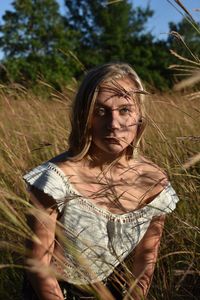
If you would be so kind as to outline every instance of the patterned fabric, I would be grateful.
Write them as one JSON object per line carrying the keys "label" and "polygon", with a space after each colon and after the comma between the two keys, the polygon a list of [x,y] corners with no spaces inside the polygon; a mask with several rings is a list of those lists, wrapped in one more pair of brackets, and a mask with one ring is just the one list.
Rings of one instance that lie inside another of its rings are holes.
{"label": "patterned fabric", "polygon": [[59,272],[61,272],[64,280],[70,283],[79,285],[102,281],[110,275],[113,271],[133,250],[138,244],[144,235],[152,219],[157,216],[172,212],[175,209],[178,198],[174,190],[170,184],[152,201],[143,208],[119,215],[110,212],[96,205],[89,199],[83,196],[74,188],[69,179],[57,165],[51,162],[47,162],[37,167],[24,176],[24,179],[27,183],[29,187],[34,186],[55,199],[55,203],[62,216],[59,221],[64,225],[63,233],[65,240],[61,242],[63,246],[66,263],[61,265],[53,258],[52,263]]}

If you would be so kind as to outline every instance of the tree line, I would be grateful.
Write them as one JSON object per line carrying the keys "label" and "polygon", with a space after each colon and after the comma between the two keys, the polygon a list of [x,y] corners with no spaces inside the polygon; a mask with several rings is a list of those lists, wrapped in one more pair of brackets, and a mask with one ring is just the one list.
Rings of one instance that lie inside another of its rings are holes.
{"label": "tree line", "polygon": [[[182,49],[180,41],[176,41],[171,35],[164,41],[158,41],[146,28],[147,22],[154,13],[149,5],[144,8],[134,6],[132,1],[78,0],[64,0],[65,13],[60,14],[59,5],[56,0],[14,0],[12,4],[12,10],[5,12],[0,27],[0,47],[4,54],[0,69],[1,81],[5,83],[12,82],[18,82],[27,86],[36,84],[38,80],[42,80],[60,88],[72,78],[79,78],[84,71],[101,63],[119,61],[127,62],[133,66],[142,79],[152,86],[162,90],[170,88],[174,79],[172,72],[168,69],[169,65],[174,63],[174,59],[168,50],[172,48],[179,51],[188,51]],[[169,32],[173,30],[179,32],[195,53],[200,53],[199,37],[184,18],[179,24],[169,23]]]}

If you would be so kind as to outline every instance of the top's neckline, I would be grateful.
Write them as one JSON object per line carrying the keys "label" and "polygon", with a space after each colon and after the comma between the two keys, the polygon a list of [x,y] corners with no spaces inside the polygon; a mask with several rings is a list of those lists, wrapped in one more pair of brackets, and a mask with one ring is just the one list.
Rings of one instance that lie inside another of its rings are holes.
{"label": "top's neckline", "polygon": [[81,194],[74,186],[70,181],[68,177],[61,168],[54,163],[50,161],[46,162],[48,163],[44,163],[51,169],[54,169],[62,178],[65,183],[72,193],[78,196],[79,197],[75,199],[81,199],[91,207],[97,211],[112,218],[128,217],[135,216],[138,214],[142,214],[142,215],[149,209],[154,207],[154,203],[163,195],[168,187],[169,189],[170,183],[150,202],[144,206],[140,208],[132,210],[126,213],[119,214],[113,213],[106,209],[102,208],[94,203],[87,197]]}

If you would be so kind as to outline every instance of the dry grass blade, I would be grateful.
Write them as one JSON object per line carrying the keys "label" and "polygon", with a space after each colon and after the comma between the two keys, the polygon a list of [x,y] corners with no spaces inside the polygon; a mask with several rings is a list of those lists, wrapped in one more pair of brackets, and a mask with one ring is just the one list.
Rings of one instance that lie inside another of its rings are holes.
{"label": "dry grass blade", "polygon": [[[188,254],[193,255],[193,252],[189,251],[174,251],[176,252],[169,253],[160,257],[159,260],[161,260],[170,256],[178,255],[183,254]],[[200,253],[196,254],[196,255],[200,256]]]}
{"label": "dry grass blade", "polygon": [[24,245],[18,244],[20,245],[12,244],[11,242],[5,241],[0,241],[0,249],[6,249],[12,251],[10,252],[15,252],[24,256],[25,254],[26,249],[25,249]]}
{"label": "dry grass blade", "polygon": [[[186,78],[179,83],[174,86],[174,91],[178,91],[182,89],[194,86],[194,85],[199,83],[200,79],[200,60],[198,56],[193,53],[186,43],[183,38],[178,32],[174,31],[173,30],[170,34],[179,40],[182,44],[188,51],[192,58],[193,59],[189,59],[185,57],[184,57],[173,50],[170,50],[170,53],[177,58],[182,61],[189,63],[189,65],[188,66],[184,65],[172,65],[168,68],[183,72],[183,74],[179,73],[175,75],[179,76],[186,76],[186,75],[190,78]],[[200,31],[199,24],[195,21],[190,13],[180,0],[176,0],[172,1],[177,4],[186,15],[186,19],[190,24],[196,32],[200,34]],[[194,72],[191,72],[193,67],[197,65],[196,71],[194,68]],[[168,0],[169,3],[174,6],[172,2]],[[191,67],[190,65],[192,65],[192,69]]]}
{"label": "dry grass blade", "polygon": [[186,65],[182,64],[181,65],[177,64],[172,64],[174,65],[171,65],[167,68],[172,69],[176,69],[177,67],[177,69],[181,68],[185,70],[196,71],[197,69],[197,67],[195,66],[191,66],[187,64]]}
{"label": "dry grass blade", "polygon": [[198,99],[200,99],[200,91],[196,92],[194,92],[189,94],[186,96],[187,100],[192,101]]}
{"label": "dry grass blade", "polygon": [[[193,261],[188,267],[187,270],[183,270],[186,271],[180,276],[182,276],[178,282],[177,281],[176,287],[177,292],[180,288],[181,286],[181,284],[185,279],[190,272],[191,275],[191,269],[193,265]],[[177,276],[177,273],[176,274]]]}
{"label": "dry grass blade", "polygon": [[173,31],[169,34],[171,34],[175,36],[179,39],[187,50],[188,52],[194,60],[198,63],[200,63],[199,57],[192,52],[190,48],[185,41],[182,36],[178,33],[174,31]]}
{"label": "dry grass blade", "polygon": [[[166,0],[184,17],[186,20],[187,18],[187,20],[194,29],[199,33],[200,33],[200,29],[198,25],[195,21],[193,17],[187,9],[182,3],[183,2],[174,0],[170,1],[172,0]],[[177,4],[181,9],[181,10],[178,9],[173,3],[173,2]],[[186,14],[185,16],[183,13],[183,12]]]}
{"label": "dry grass blade", "polygon": [[122,0],[112,0],[108,1],[106,5],[110,5],[113,4],[124,1]]}
{"label": "dry grass blade", "polygon": [[10,268],[16,268],[22,269],[26,268],[22,265],[14,264],[0,264],[0,271],[1,269]]}
{"label": "dry grass blade", "polygon": [[196,273],[199,277],[200,275],[200,271],[196,270],[186,270],[188,271],[182,270],[175,270],[174,273],[175,276],[180,276],[186,274],[186,275],[190,274],[194,275],[192,274],[196,275]]}
{"label": "dry grass blade", "polygon": [[185,79],[178,83],[174,85],[173,89],[176,91],[179,91],[185,88],[194,86],[196,84],[200,82],[200,71],[193,73],[193,75],[188,78]]}
{"label": "dry grass blade", "polygon": [[200,142],[200,136],[183,136],[175,138],[180,141],[185,141],[183,140],[189,141],[187,140],[194,142]]}
{"label": "dry grass blade", "polygon": [[200,153],[198,153],[188,159],[183,165],[184,168],[187,169],[188,169],[196,164],[200,161]]}
{"label": "dry grass blade", "polygon": [[170,53],[177,58],[183,61],[185,61],[191,63],[191,64],[199,66],[199,64],[200,66],[199,61],[198,62],[194,61],[191,60],[180,55],[176,52],[174,50],[170,49]]}
{"label": "dry grass blade", "polygon": [[175,1],[186,14],[190,17],[193,22],[195,22],[195,19],[194,21],[193,17],[187,9],[182,3],[181,1],[177,0],[175,0]]}
{"label": "dry grass blade", "polygon": [[79,66],[82,71],[85,71],[86,69],[82,62],[80,61],[76,54],[72,52],[72,51],[68,49],[69,50],[64,51],[61,49],[59,49],[61,53],[65,54],[64,55],[72,57],[76,63],[78,63]]}

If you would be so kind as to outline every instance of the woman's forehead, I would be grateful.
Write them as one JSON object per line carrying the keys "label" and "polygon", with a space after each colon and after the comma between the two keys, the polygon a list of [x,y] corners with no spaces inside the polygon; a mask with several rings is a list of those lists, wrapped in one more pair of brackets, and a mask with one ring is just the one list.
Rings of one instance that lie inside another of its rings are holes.
{"label": "woman's forehead", "polygon": [[136,85],[134,84],[133,80],[132,80],[128,78],[124,78],[120,79],[113,79],[109,81],[106,81],[101,84],[99,88],[98,95],[96,99],[96,103],[100,103],[111,102],[116,101],[123,104],[132,104],[130,105],[136,104],[137,97],[135,91],[137,91]]}
{"label": "woman's forehead", "polygon": [[99,89],[100,87],[100,91],[109,91],[109,88],[111,92],[114,91],[130,91],[135,89],[138,88],[138,83],[137,83],[132,79],[128,77],[125,77],[121,78],[112,78],[101,83]]}

